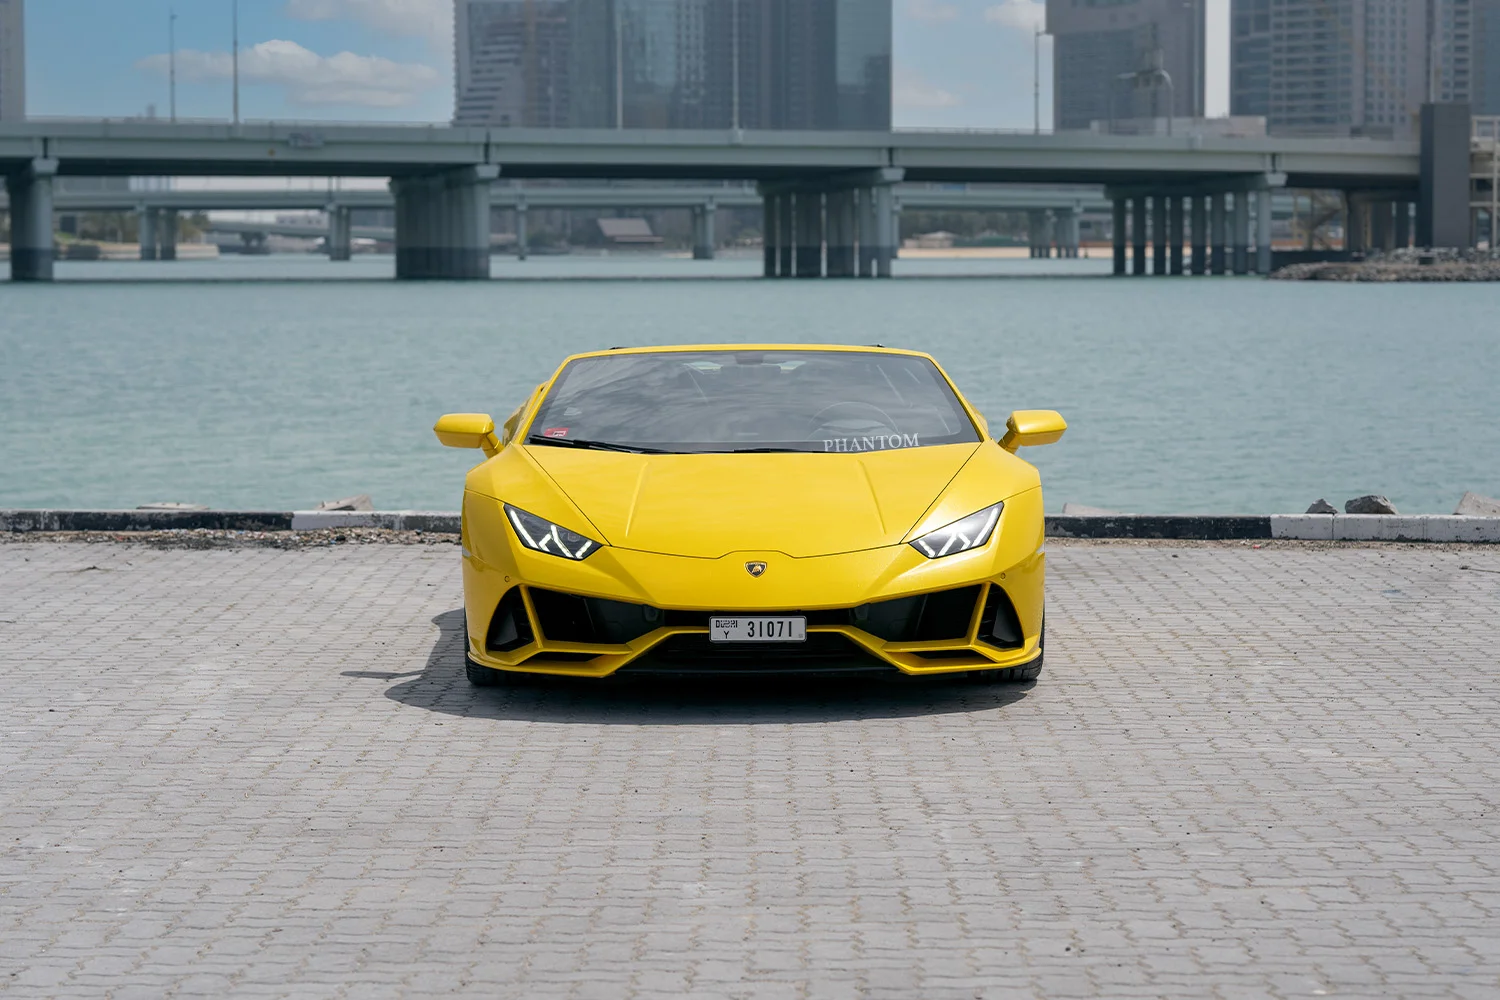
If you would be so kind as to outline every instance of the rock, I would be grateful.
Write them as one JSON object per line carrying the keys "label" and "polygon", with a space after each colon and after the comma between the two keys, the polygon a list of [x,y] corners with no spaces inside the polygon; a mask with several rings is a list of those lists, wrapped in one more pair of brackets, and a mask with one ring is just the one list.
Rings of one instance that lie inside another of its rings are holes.
{"label": "rock", "polygon": [[1500,517],[1500,500],[1498,500],[1471,492],[1466,492],[1460,500],[1454,512],[1458,515],[1493,517]]}
{"label": "rock", "polygon": [[1063,516],[1109,516],[1116,515],[1120,512],[1068,502],[1064,504],[1062,511]]}
{"label": "rock", "polygon": [[362,494],[337,500],[323,501],[315,509],[319,511],[371,511],[375,510],[370,496],[366,494]]}
{"label": "rock", "polygon": [[1323,498],[1319,498],[1308,507],[1306,514],[1334,514],[1338,513],[1337,509],[1330,504]]}
{"label": "rock", "polygon": [[1351,514],[1375,514],[1394,515],[1398,512],[1388,499],[1381,495],[1365,495],[1345,502],[1345,512]]}
{"label": "rock", "polygon": [[206,511],[211,509],[206,505],[182,502],[175,502],[163,501],[138,505],[136,509],[148,511]]}

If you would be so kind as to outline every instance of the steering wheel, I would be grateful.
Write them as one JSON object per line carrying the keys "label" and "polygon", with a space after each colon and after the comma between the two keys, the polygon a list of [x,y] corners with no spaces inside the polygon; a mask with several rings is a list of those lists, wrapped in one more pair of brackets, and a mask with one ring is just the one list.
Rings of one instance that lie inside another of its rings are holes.
{"label": "steering wheel", "polygon": [[813,431],[827,426],[830,421],[840,419],[840,410],[857,419],[860,416],[872,417],[878,423],[892,433],[900,433],[899,429],[888,413],[876,405],[858,401],[843,401],[826,406],[813,416],[811,426]]}

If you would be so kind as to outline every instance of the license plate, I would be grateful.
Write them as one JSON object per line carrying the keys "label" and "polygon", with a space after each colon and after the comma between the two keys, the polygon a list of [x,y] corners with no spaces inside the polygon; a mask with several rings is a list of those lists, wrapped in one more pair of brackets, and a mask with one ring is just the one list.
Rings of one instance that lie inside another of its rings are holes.
{"label": "license plate", "polygon": [[806,618],[802,616],[790,617],[716,617],[710,619],[710,639],[714,642],[801,642],[806,640]]}

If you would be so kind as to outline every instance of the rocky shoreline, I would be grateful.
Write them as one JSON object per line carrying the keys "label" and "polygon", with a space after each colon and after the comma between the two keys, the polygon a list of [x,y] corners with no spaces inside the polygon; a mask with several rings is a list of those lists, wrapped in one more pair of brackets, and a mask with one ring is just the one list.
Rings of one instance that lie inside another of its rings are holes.
{"label": "rocky shoreline", "polygon": [[1373,256],[1361,261],[1333,261],[1293,264],[1273,272],[1269,277],[1276,280],[1367,282],[1500,282],[1500,254],[1490,251],[1456,250],[1402,250],[1390,254]]}

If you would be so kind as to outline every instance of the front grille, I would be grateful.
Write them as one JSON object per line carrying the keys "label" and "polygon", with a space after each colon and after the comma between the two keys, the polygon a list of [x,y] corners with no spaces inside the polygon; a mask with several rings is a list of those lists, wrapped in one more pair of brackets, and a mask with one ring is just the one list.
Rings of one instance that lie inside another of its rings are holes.
{"label": "front grille", "polygon": [[529,591],[543,637],[551,641],[602,644],[625,644],[659,627],[663,616],[661,610],[649,606],[597,598],[588,598],[569,594],[533,588]]}
{"label": "front grille", "polygon": [[760,615],[805,616],[809,627],[855,627],[890,642],[928,642],[966,638],[981,587],[976,585],[866,604],[857,607],[808,611],[793,610],[700,612],[671,610],[664,611],[664,623],[671,627],[707,628],[711,617],[740,617]]}
{"label": "front grille", "polygon": [[872,603],[852,609],[853,625],[887,641],[896,642],[924,642],[961,639],[966,636],[981,587],[976,585],[922,595]]}
{"label": "front grille", "polygon": [[814,673],[829,672],[840,673],[865,671],[886,672],[896,669],[866,652],[846,637],[835,633],[810,632],[803,643],[713,643],[707,634],[681,634],[670,636],[641,657],[624,667],[621,672],[689,674],[693,673],[738,674]]}

